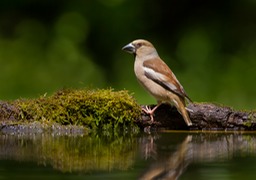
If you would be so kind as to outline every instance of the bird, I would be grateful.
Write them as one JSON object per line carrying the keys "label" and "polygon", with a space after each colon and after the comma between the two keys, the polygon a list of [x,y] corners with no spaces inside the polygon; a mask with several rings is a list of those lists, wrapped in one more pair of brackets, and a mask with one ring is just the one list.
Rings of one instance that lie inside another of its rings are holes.
{"label": "bird", "polygon": [[135,55],[134,70],[135,74],[139,83],[157,100],[157,105],[152,109],[149,107],[141,108],[144,112],[150,115],[151,122],[155,121],[153,117],[155,111],[160,105],[164,103],[168,103],[175,106],[178,111],[182,116],[187,126],[191,126],[192,124],[191,120],[187,111],[188,109],[190,112],[190,109],[186,108],[186,100],[193,102],[188,96],[185,91],[183,87],[178,80],[175,75],[165,62],[160,58],[156,49],[151,42],[143,39],[136,39],[122,48],[122,50],[131,54]]}

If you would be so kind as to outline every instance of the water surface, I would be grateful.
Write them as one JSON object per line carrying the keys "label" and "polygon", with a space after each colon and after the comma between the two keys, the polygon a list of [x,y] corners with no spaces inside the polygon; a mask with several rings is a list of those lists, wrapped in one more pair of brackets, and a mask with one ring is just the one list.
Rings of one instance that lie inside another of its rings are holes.
{"label": "water surface", "polygon": [[228,132],[163,132],[158,133],[134,135],[128,134],[122,136],[114,135],[62,135],[54,133],[14,133],[0,134],[0,179],[12,179],[16,178],[23,179],[100,179],[106,178],[111,179],[190,179],[203,180],[220,179],[244,179],[256,179],[256,133],[238,132],[234,133]]}

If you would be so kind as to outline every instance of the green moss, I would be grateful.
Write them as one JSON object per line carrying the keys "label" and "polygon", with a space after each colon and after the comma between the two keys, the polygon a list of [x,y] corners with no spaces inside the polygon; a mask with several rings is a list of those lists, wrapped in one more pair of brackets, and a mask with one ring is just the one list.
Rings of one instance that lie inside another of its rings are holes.
{"label": "green moss", "polygon": [[243,125],[248,127],[252,127],[256,122],[256,112],[254,111],[250,111],[252,112],[248,112],[248,121],[244,122]]}
{"label": "green moss", "polygon": [[21,114],[20,117],[23,120],[50,121],[53,121],[65,125],[71,124],[72,125],[81,125],[86,126],[92,129],[105,129],[105,130],[121,128],[122,129],[135,126],[133,122],[140,116],[140,106],[136,102],[134,98],[126,91],[114,91],[111,89],[96,90],[84,89],[77,90],[73,89],[65,89],[60,91],[49,97],[44,96],[37,99],[25,100],[18,100],[14,102],[20,109]]}
{"label": "green moss", "polygon": [[252,122],[250,122],[246,121],[248,122],[243,122],[243,126],[250,127],[252,126]]}

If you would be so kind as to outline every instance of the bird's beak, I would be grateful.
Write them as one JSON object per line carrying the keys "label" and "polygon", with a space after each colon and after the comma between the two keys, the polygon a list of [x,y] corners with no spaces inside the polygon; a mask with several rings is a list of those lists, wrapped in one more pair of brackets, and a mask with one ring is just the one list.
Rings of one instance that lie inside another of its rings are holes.
{"label": "bird's beak", "polygon": [[133,54],[137,53],[136,52],[135,46],[131,43],[128,44],[121,49],[129,53]]}

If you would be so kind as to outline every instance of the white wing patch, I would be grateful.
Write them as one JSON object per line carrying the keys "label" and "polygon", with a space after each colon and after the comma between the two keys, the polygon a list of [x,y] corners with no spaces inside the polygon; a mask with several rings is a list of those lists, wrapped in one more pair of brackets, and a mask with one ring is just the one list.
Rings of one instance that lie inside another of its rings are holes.
{"label": "white wing patch", "polygon": [[173,84],[169,82],[168,81],[168,77],[167,77],[164,75],[155,71],[152,69],[147,67],[143,67],[146,77],[157,83],[162,86],[166,89],[168,89],[172,91],[177,91],[177,87]]}

